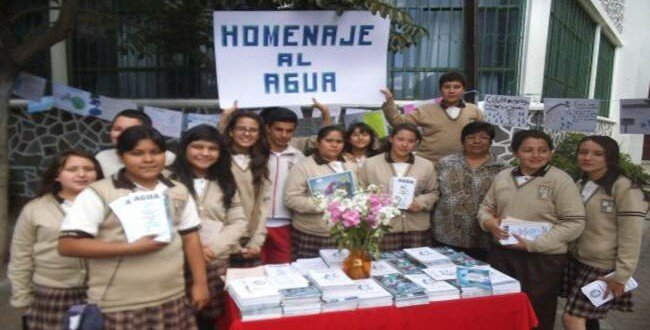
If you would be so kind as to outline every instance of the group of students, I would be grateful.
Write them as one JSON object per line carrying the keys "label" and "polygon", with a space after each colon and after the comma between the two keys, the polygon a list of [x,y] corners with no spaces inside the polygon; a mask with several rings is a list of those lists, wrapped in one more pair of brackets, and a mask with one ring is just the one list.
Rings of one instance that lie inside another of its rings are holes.
{"label": "group of students", "polygon": [[[577,185],[566,173],[549,164],[554,143],[543,131],[525,130],[514,135],[511,148],[520,165],[512,169],[489,153],[495,132],[475,106],[462,100],[465,85],[462,75],[450,72],[439,79],[442,102],[423,105],[411,114],[400,114],[389,90],[382,90],[387,100],[382,108],[393,128],[382,149],[377,149],[378,139],[370,127],[360,122],[345,129],[332,125],[327,106],[314,101],[314,105],[322,114],[324,125],[314,137],[293,137],[299,119],[289,108],[264,108],[260,114],[225,108],[217,128],[202,124],[183,133],[176,155],[166,151],[164,139],[144,113],[126,109],[111,122],[111,138],[116,148],[93,155],[78,151],[63,152],[43,175],[43,190],[23,209],[14,230],[8,276],[12,285],[11,305],[25,310],[28,329],[58,329],[68,307],[86,301],[100,305],[106,329],[162,328],[167,329],[212,329],[223,306],[223,276],[228,267],[248,267],[266,263],[285,263],[300,258],[317,257],[319,249],[336,247],[327,225],[308,188],[308,178],[351,170],[360,187],[375,183],[389,189],[392,177],[411,177],[417,179],[413,203],[390,223],[391,229],[381,242],[382,251],[443,244],[462,250],[521,281],[523,291],[528,293],[543,329],[552,329],[560,284],[568,298],[563,319],[567,329],[585,328],[585,320],[602,318],[609,308],[630,309],[630,298],[622,286],[635,270],[641,244],[642,222],[648,209],[642,190],[620,170],[618,145],[610,137],[588,136],[579,144],[577,161],[585,176]],[[135,191],[154,191],[166,194],[174,230],[171,243],[161,243],[148,236],[129,244],[110,203]],[[517,237],[519,244],[504,247],[495,242],[507,235],[498,224],[504,216],[554,224],[549,232],[533,242]],[[614,271],[606,281],[616,300],[597,309],[579,292],[581,285]]]}

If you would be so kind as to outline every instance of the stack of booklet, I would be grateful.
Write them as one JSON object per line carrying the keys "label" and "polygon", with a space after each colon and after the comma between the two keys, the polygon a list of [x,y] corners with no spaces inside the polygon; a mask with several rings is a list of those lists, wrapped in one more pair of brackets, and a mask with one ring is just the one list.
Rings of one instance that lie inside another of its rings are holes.
{"label": "stack of booklet", "polygon": [[390,293],[393,297],[395,306],[400,307],[423,304],[427,304],[429,300],[427,295],[424,291],[424,289],[401,274],[390,274],[386,275],[375,277],[378,283]]}
{"label": "stack of booklet", "polygon": [[395,250],[393,251],[384,251],[380,252],[380,260],[405,259],[406,258],[406,254],[404,251],[400,250]]}
{"label": "stack of booklet", "polygon": [[387,259],[386,262],[391,266],[397,270],[402,274],[419,274],[423,273],[422,268],[413,262],[407,259]]}
{"label": "stack of booklet", "polygon": [[270,282],[267,277],[248,277],[250,278],[237,279],[230,281],[227,288],[228,292],[239,308],[243,321],[280,317],[282,316],[281,301],[281,297],[278,291]]}
{"label": "stack of booklet", "polygon": [[405,275],[405,277],[412,281],[424,289],[429,301],[440,301],[458,299],[460,298],[460,294],[459,289],[448,283],[444,281],[437,281],[425,274],[414,274],[412,275]]}
{"label": "stack of booklet", "polygon": [[294,268],[288,264],[270,264],[264,266],[266,274],[269,280],[278,290],[296,288],[304,288],[309,286],[308,280],[303,276]]}
{"label": "stack of booklet", "polygon": [[521,285],[519,281],[493,268],[488,266],[489,270],[492,287],[492,294],[494,295],[512,293],[516,293],[521,292]]}
{"label": "stack of booklet", "polygon": [[318,252],[320,256],[327,265],[331,268],[342,268],[344,260],[349,256],[349,251],[346,249],[339,250],[337,249],[322,249]]}
{"label": "stack of booklet", "polygon": [[390,274],[395,274],[400,273],[400,272],[384,260],[379,260],[375,261],[372,261],[371,266],[371,276],[378,276]]}
{"label": "stack of booklet", "polygon": [[330,311],[353,310],[357,308],[357,304],[358,298],[356,294],[356,285],[341,269],[335,268],[324,270],[310,270],[307,275],[322,293],[322,299],[323,303],[322,308],[323,311]]}
{"label": "stack of booklet", "polygon": [[321,258],[305,258],[301,259],[298,259],[290,265],[295,268],[299,273],[305,276],[308,274],[309,270],[324,270],[329,268]]}
{"label": "stack of booklet", "polygon": [[367,279],[354,280],[357,286],[358,308],[366,308],[388,306],[393,306],[393,296],[375,281],[375,280],[371,278]]}
{"label": "stack of booklet", "polygon": [[299,288],[293,288],[280,290],[280,292],[282,303],[282,310],[284,315],[304,315],[321,313],[321,292],[313,285],[308,285],[310,286]]}
{"label": "stack of booklet", "polygon": [[452,266],[454,265],[448,257],[444,255],[429,247],[421,247],[417,248],[411,248],[403,249],[409,259],[414,260],[420,263],[426,267],[441,266],[445,266],[447,265]]}

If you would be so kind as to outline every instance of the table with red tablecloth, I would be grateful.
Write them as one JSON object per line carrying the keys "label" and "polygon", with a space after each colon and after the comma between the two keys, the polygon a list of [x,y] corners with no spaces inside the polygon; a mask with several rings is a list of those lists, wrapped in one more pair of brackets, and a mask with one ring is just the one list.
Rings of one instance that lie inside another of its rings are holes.
{"label": "table with red tablecloth", "polygon": [[218,322],[219,330],[289,330],[293,329],[308,330],[329,330],[352,329],[364,330],[431,329],[451,329],[455,330],[478,329],[529,329],[537,325],[537,318],[525,293],[510,294],[453,300],[448,301],[434,302],[424,305],[404,307],[398,308],[394,306],[362,309],[342,312],[331,312],[312,315],[286,317],[264,320],[242,322],[237,308],[232,299],[228,296],[224,314]]}

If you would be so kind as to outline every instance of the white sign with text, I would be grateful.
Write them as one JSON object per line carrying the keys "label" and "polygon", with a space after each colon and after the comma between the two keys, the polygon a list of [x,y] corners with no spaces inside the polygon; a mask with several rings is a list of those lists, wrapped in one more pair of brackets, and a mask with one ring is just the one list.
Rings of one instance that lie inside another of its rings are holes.
{"label": "white sign with text", "polygon": [[379,90],[386,86],[387,53],[390,21],[365,11],[346,11],[339,17],[335,11],[276,11],[272,12],[254,11],[216,11],[214,15],[214,36],[219,98],[222,106],[230,106],[236,99],[240,108],[273,106],[312,105],[312,97],[325,104],[348,103],[367,105],[380,105],[384,100]]}

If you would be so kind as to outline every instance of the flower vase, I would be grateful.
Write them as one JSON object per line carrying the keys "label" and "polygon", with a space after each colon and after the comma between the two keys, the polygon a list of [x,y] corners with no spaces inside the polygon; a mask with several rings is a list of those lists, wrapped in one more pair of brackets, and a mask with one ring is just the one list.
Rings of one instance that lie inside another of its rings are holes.
{"label": "flower vase", "polygon": [[343,265],[343,271],[352,279],[365,279],[370,277],[371,271],[371,257],[369,252],[363,249],[355,249],[351,250],[349,256],[344,260]]}

